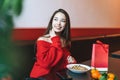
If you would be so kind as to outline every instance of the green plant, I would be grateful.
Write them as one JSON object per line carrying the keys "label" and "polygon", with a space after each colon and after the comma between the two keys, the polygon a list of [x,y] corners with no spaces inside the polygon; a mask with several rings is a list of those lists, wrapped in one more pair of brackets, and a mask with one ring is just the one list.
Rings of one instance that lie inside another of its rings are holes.
{"label": "green plant", "polygon": [[4,64],[8,66],[12,66],[14,64],[13,60],[14,62],[13,57],[14,57],[13,50],[13,45],[11,37],[13,28],[14,27],[13,18],[15,16],[19,16],[22,11],[22,4],[23,0],[0,0],[0,64]]}

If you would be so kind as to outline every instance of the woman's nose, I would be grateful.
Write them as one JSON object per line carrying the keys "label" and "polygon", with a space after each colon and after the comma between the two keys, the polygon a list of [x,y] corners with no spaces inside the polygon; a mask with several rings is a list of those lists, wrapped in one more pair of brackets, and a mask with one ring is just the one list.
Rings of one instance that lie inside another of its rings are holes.
{"label": "woman's nose", "polygon": [[57,24],[60,25],[60,21],[57,21]]}

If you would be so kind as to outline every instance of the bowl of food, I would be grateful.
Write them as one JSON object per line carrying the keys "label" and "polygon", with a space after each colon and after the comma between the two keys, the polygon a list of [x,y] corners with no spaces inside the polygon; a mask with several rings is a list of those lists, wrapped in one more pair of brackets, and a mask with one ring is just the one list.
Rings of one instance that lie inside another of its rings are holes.
{"label": "bowl of food", "polygon": [[69,64],[65,67],[67,67],[67,69],[75,73],[84,73],[90,70],[91,69],[88,65],[80,64]]}

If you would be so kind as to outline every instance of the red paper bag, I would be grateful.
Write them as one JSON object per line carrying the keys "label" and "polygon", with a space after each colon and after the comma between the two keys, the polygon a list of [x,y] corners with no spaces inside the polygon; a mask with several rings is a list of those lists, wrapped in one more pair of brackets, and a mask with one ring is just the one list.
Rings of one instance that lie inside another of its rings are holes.
{"label": "red paper bag", "polygon": [[92,56],[91,65],[92,69],[93,67],[98,69],[100,71],[108,71],[108,57],[109,49],[109,45],[107,44],[103,44],[102,42],[98,41],[97,40],[95,45],[94,43],[92,49]]}

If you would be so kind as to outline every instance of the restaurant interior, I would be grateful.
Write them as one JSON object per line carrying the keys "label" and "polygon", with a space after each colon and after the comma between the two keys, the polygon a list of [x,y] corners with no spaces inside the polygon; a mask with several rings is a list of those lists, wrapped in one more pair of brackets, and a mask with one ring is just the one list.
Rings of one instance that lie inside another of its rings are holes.
{"label": "restaurant interior", "polygon": [[[67,9],[71,16],[71,46],[70,50],[71,54],[77,61],[77,63],[80,63],[85,62],[91,60],[92,56],[92,47],[94,43],[98,40],[105,44],[109,44],[109,52],[108,56],[116,59],[120,59],[120,10],[120,1],[118,0],[111,0],[107,1],[101,0],[95,1],[97,0],[88,1],[88,2],[81,0],[70,0],[72,1],[66,0],[54,0],[50,1],[48,0],[44,1],[40,0],[41,1],[29,0],[24,0],[22,14],[17,17],[13,17],[14,26],[12,30],[9,38],[12,40],[12,50],[11,54],[9,54],[6,58],[11,57],[7,60],[11,60],[10,64],[12,64],[13,69],[12,73],[16,80],[23,80],[27,77],[28,77],[35,61],[36,49],[36,42],[37,38],[41,36],[45,32],[48,20],[48,19],[52,13],[55,9],[62,8]],[[0,24],[0,29],[2,29],[1,26]],[[45,4],[47,5],[42,5]],[[120,64],[115,64],[118,65]]]}

